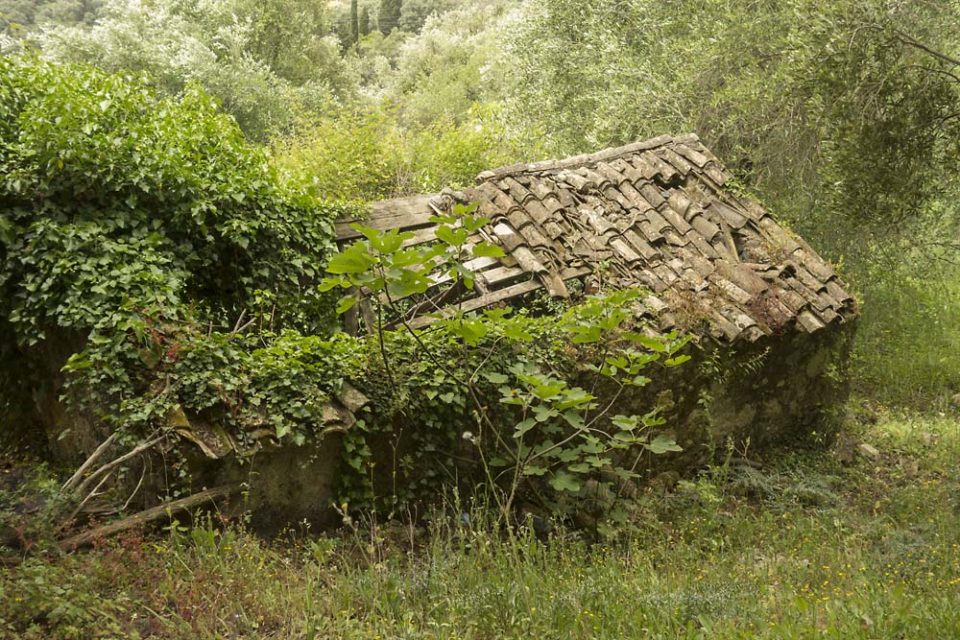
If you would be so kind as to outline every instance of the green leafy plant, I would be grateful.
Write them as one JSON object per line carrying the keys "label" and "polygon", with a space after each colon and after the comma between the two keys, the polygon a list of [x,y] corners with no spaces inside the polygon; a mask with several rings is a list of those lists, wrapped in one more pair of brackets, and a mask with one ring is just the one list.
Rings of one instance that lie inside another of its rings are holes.
{"label": "green leafy plant", "polygon": [[[496,498],[503,520],[510,520],[519,494],[561,513],[571,508],[573,496],[583,496],[589,478],[619,492],[623,484],[635,480],[640,456],[681,450],[673,439],[654,431],[664,423],[653,408],[645,415],[622,415],[614,411],[623,392],[644,387],[652,380],[642,374],[654,361],[671,368],[683,364],[690,356],[678,354],[689,339],[661,335],[634,326],[632,306],[643,296],[639,290],[624,290],[591,297],[532,331],[528,317],[505,308],[465,314],[457,303],[472,292],[476,277],[470,266],[478,259],[504,256],[501,246],[475,239],[475,233],[490,221],[476,214],[476,206],[454,205],[450,214],[434,216],[436,242],[405,247],[415,234],[353,225],[365,238],[348,246],[330,260],[322,289],[347,289],[337,308],[343,314],[358,304],[367,305],[366,320],[389,376],[395,337],[387,333],[396,326],[416,344],[419,357],[432,363],[436,388],[425,391],[427,398],[458,407],[470,414],[462,438],[475,447],[487,488]],[[587,364],[562,373],[545,358],[530,357],[544,329],[585,356]],[[443,304],[427,334],[414,327],[414,312],[424,309],[421,299]],[[504,352],[526,350],[529,357],[507,365]],[[584,374],[591,381],[591,391],[571,381]],[[491,395],[500,406],[490,408]],[[438,346],[438,336],[448,342]]]}
{"label": "green leafy plant", "polygon": [[299,442],[320,434],[319,407],[351,368],[350,344],[326,340],[335,316],[330,298],[317,289],[318,270],[332,248],[332,221],[342,210],[325,205],[281,177],[262,148],[249,144],[237,126],[204,91],[191,86],[178,98],[162,97],[141,80],[80,66],[61,66],[26,58],[0,58],[0,333],[0,380],[0,407],[15,406],[23,396],[35,400],[16,420],[4,420],[4,430],[36,428],[50,445],[63,448],[62,460],[89,455],[99,441],[138,452],[140,445],[172,433],[169,414],[179,408],[214,421],[242,445],[255,430],[268,429],[277,440]]}

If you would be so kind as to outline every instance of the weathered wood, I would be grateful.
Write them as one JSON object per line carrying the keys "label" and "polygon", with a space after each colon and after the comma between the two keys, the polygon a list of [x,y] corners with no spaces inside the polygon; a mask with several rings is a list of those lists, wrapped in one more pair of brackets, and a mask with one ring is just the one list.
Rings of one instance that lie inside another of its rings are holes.
{"label": "weathered wood", "polygon": [[485,271],[478,274],[484,281],[491,285],[512,279],[523,275],[528,272],[519,267],[508,267],[503,266]]}
{"label": "weathered wood", "polygon": [[368,227],[380,230],[402,229],[430,224],[430,218],[434,216],[435,212],[430,205],[431,199],[438,197],[434,195],[417,196],[373,203],[369,206],[370,215],[366,218],[343,220],[336,222],[337,240],[344,241],[358,238],[363,236],[349,226],[353,223],[358,223]]}
{"label": "weathered wood", "polygon": [[65,550],[73,550],[123,531],[139,527],[157,520],[169,517],[174,513],[191,509],[216,499],[228,496],[239,491],[239,485],[229,485],[199,492],[187,497],[167,503],[145,510],[133,515],[78,534],[65,539],[59,542],[60,547]]}
{"label": "weathered wood", "polygon": [[344,328],[347,333],[354,336],[359,335],[359,311],[356,305],[353,305],[344,315]]}
{"label": "weathered wood", "polygon": [[377,320],[371,304],[368,299],[364,299],[359,303],[360,313],[366,328],[366,332],[374,332],[377,326]]}

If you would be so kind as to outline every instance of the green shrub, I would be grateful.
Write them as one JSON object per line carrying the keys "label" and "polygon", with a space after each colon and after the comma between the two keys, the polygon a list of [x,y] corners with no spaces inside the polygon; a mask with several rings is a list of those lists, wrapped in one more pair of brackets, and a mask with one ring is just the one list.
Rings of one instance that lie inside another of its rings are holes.
{"label": "green shrub", "polygon": [[860,270],[864,301],[862,322],[859,329],[855,352],[856,373],[863,392],[881,402],[910,405],[930,409],[942,409],[951,398],[960,391],[960,326],[956,323],[960,313],[960,274],[954,265],[945,265],[923,268],[914,273],[915,265],[893,266],[882,264]]}
{"label": "green shrub", "polygon": [[493,105],[475,105],[460,124],[452,118],[441,119],[421,128],[403,128],[389,112],[371,110],[359,113],[343,113],[336,116],[316,119],[304,126],[297,136],[275,142],[275,149],[279,164],[294,181],[309,186],[317,197],[343,201],[370,201],[409,194],[436,192],[445,187],[460,187],[472,184],[477,174],[485,170],[513,162],[521,154],[518,143],[508,134],[501,120],[499,109]]}
{"label": "green shrub", "polygon": [[[322,334],[330,330],[331,310],[313,282],[332,245],[332,219],[338,214],[280,178],[265,152],[249,144],[232,119],[221,114],[211,98],[194,86],[177,99],[160,96],[139,80],[76,66],[58,66],[33,60],[0,58],[0,327],[11,339],[3,345],[2,359],[5,376],[29,380],[32,371],[40,382],[54,373],[63,360],[51,362],[49,355],[68,345],[60,359],[85,346],[90,353],[71,362],[74,371],[95,362],[75,391],[90,403],[103,402],[97,413],[113,413],[117,400],[150,385],[143,377],[159,360],[152,354],[161,324],[182,325],[187,334],[198,326],[225,332],[243,315],[255,315],[274,332],[293,327]],[[5,387],[1,393],[23,393]]]}

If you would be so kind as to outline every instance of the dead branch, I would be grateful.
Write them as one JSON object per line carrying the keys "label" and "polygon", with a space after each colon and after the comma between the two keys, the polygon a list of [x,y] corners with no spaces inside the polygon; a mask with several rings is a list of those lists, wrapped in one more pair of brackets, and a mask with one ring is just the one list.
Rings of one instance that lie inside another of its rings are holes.
{"label": "dead branch", "polygon": [[243,309],[235,324],[231,334],[236,334],[240,332],[240,328],[244,319],[246,315],[246,309]]}
{"label": "dead branch", "polygon": [[77,470],[64,484],[61,488],[61,491],[66,492],[72,490],[81,479],[83,475],[114,441],[118,437],[118,432],[114,432],[102,443],[96,449]]}
{"label": "dead branch", "polygon": [[132,493],[125,502],[119,511],[125,511],[139,491],[144,481],[146,475],[147,467],[147,462],[146,460],[141,463],[142,469],[140,478]]}
{"label": "dead branch", "polygon": [[107,481],[112,475],[112,472],[106,474],[92,491],[85,497],[80,502],[66,519],[61,523],[57,529],[58,532],[65,530],[75,519],[90,500],[97,495],[99,490]]}
{"label": "dead branch", "polygon": [[91,474],[84,480],[79,485],[76,489],[76,493],[82,494],[93,481],[102,474],[115,468],[121,464],[151,448],[165,439],[167,436],[165,434],[147,441],[142,442],[133,449],[127,453],[102,466]]}
{"label": "dead branch", "polygon": [[140,512],[133,515],[81,533],[60,541],[60,547],[65,550],[73,550],[92,543],[97,540],[158,520],[171,517],[173,513],[188,510],[213,500],[230,495],[239,490],[239,485],[229,485],[199,492],[187,497],[157,506]]}

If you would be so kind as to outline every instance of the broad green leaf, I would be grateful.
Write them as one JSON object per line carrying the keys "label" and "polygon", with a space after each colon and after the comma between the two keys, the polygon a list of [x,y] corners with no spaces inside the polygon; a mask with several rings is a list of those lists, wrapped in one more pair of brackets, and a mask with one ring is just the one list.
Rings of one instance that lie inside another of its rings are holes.
{"label": "broad green leaf", "polygon": [[534,417],[537,422],[545,422],[550,419],[557,416],[558,412],[543,405],[534,406]]}
{"label": "broad green leaf", "polygon": [[457,228],[455,229],[450,226],[442,225],[437,228],[436,234],[438,239],[450,246],[458,246],[464,243],[468,236],[468,231],[462,228]]}
{"label": "broad green leaf", "polygon": [[520,438],[532,429],[537,423],[535,419],[531,418],[527,418],[516,425],[513,435],[514,438]]}
{"label": "broad green leaf", "polygon": [[354,230],[362,235],[368,240],[373,241],[383,234],[380,230],[357,223],[354,223],[349,226]]}
{"label": "broad green leaf", "polygon": [[522,471],[523,475],[530,476],[543,476],[549,470],[545,467],[541,466],[532,464],[528,464],[523,467]]}
{"label": "broad green leaf", "polygon": [[644,335],[636,332],[625,332],[623,335],[626,339],[639,344],[654,352],[663,353],[667,351],[667,346],[665,341],[661,339]]}
{"label": "broad green leaf", "polygon": [[620,429],[626,431],[634,431],[638,426],[639,419],[638,416],[633,416],[617,415],[611,418],[611,423],[618,427]]}
{"label": "broad green leaf", "polygon": [[500,258],[506,255],[502,248],[495,244],[488,242],[481,242],[474,246],[472,252],[473,256],[478,258],[483,257]]}
{"label": "broad green leaf", "polygon": [[566,387],[566,383],[562,381],[547,381],[541,384],[537,384],[532,390],[532,392],[539,400],[549,400],[554,398]]}
{"label": "broad green leaf", "polygon": [[327,277],[322,280],[318,287],[320,292],[327,292],[337,287],[346,288],[352,285],[346,278],[340,277]]}
{"label": "broad green leaf", "polygon": [[683,450],[675,441],[675,440],[664,435],[659,435],[644,447],[655,454],[662,454],[668,452],[678,452]]}
{"label": "broad green leaf", "polygon": [[569,330],[573,335],[572,342],[575,344],[586,344],[598,342],[602,337],[602,329],[598,326],[576,326],[569,329]]}
{"label": "broad green leaf", "polygon": [[586,423],[582,414],[571,410],[563,412],[562,416],[567,423],[572,427],[576,429],[582,429]]}
{"label": "broad green leaf", "polygon": [[574,493],[579,493],[581,486],[580,482],[576,477],[565,471],[560,471],[549,480],[550,484],[556,491]]}
{"label": "broad green leaf", "polygon": [[505,327],[504,334],[507,338],[521,342],[530,342],[534,340],[534,336],[529,333],[517,324],[510,324]]}
{"label": "broad green leaf", "polygon": [[664,361],[664,365],[668,367],[673,367],[678,366],[690,360],[692,356],[684,354],[673,358],[670,358]]}
{"label": "broad green leaf", "polygon": [[479,320],[468,320],[454,321],[449,325],[454,334],[462,338],[469,346],[474,346],[480,342],[487,334],[487,328],[486,324]]}
{"label": "broad green leaf", "polygon": [[369,252],[366,246],[361,243],[354,243],[341,252],[333,255],[327,267],[327,272],[334,274],[355,274],[364,273],[374,265],[377,260]]}
{"label": "broad green leaf", "polygon": [[509,378],[505,375],[501,373],[495,372],[483,372],[483,377],[493,384],[505,384]]}
{"label": "broad green leaf", "polygon": [[340,315],[345,313],[356,305],[358,301],[357,297],[351,294],[342,297],[338,302],[336,309],[336,313]]}

